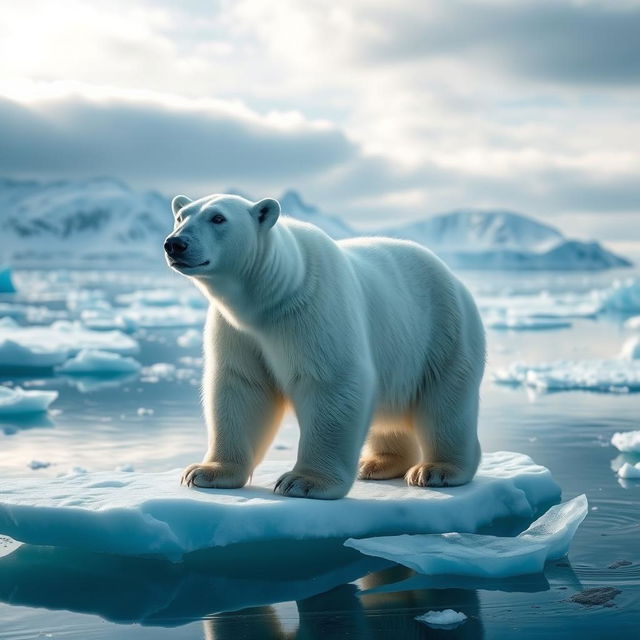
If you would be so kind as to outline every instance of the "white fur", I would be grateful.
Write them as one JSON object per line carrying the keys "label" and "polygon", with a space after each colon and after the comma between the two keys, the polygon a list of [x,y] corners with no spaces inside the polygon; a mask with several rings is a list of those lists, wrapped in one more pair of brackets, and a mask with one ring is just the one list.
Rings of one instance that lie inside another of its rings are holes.
{"label": "white fur", "polygon": [[[415,243],[381,238],[364,238],[335,242],[315,226],[279,216],[279,203],[269,199],[254,204],[237,196],[219,195],[192,202],[182,195],[173,200],[176,225],[172,235],[188,242],[188,248],[173,267],[191,278],[210,300],[205,336],[204,408],[209,431],[209,447],[202,463],[189,466],[183,477],[184,483],[207,487],[238,487],[245,484],[273,439],[287,401],[294,406],[301,429],[297,461],[293,469],[279,480],[275,490],[285,495],[318,498],[339,498],[347,493],[358,473],[358,458],[364,443],[359,473],[366,480],[405,476],[410,485],[438,486],[467,483],[475,473],[481,452],[477,437],[478,391],[484,368],[485,346],[483,326],[471,295],[442,262],[429,251]],[[211,221],[217,213],[227,219],[218,225]]]}

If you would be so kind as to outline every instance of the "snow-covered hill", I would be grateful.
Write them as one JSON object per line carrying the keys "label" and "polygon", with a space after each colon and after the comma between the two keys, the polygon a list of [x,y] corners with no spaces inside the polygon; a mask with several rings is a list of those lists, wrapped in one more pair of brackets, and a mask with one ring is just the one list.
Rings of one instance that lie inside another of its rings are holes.
{"label": "snow-covered hill", "polygon": [[[41,182],[0,179],[0,229],[3,239],[0,261],[23,266],[41,266],[45,264],[102,266],[106,264],[124,266],[154,263],[162,265],[162,241],[171,228],[169,197],[153,191],[136,191],[114,178],[96,178],[85,180]],[[414,240],[432,249],[453,267],[477,269],[583,269],[596,270],[630,265],[628,261],[612,253],[596,242],[583,242],[566,239],[559,230],[528,217],[507,211],[461,210],[424,219],[418,222],[381,230],[376,234]],[[305,202],[296,191],[289,190],[279,198],[284,213],[319,226],[337,240],[359,234],[339,217],[325,214],[320,209]]]}

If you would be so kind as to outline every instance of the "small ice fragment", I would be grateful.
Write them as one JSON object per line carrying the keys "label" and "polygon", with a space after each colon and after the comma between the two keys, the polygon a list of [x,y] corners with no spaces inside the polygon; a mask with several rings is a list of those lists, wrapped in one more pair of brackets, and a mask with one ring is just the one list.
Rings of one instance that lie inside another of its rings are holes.
{"label": "small ice fragment", "polygon": [[640,430],[635,431],[623,432],[615,432],[611,439],[611,444],[616,447],[619,451],[623,452],[640,453]]}
{"label": "small ice fragment", "polygon": [[177,339],[177,344],[184,348],[192,348],[200,346],[202,343],[202,332],[195,329],[188,329],[184,334],[180,335]]}
{"label": "small ice fragment", "polygon": [[151,416],[154,414],[154,410],[150,408],[147,408],[141,407],[137,409],[137,415],[140,416]]}
{"label": "small ice fragment", "polygon": [[71,478],[88,474],[88,470],[80,466],[73,466],[65,472],[58,474],[58,477]]}
{"label": "small ice fragment", "polygon": [[464,533],[424,534],[376,537],[359,539],[349,538],[344,544],[365,554],[384,558],[426,574],[446,574],[491,577],[508,577],[542,571],[546,561],[559,558],[566,554],[577,528],[589,511],[586,495],[581,495],[565,503],[553,506],[527,529],[516,537],[502,537]]}
{"label": "small ice fragment", "polygon": [[125,472],[130,473],[135,471],[134,466],[130,464],[126,464],[124,465],[118,466],[113,469],[117,472]]}
{"label": "small ice fragment", "polygon": [[627,462],[625,462],[618,470],[618,477],[625,479],[640,479],[640,462],[633,465]]}
{"label": "small ice fragment", "polygon": [[35,470],[47,468],[51,465],[51,463],[46,461],[32,460],[27,466],[33,470]]}
{"label": "small ice fragment", "polygon": [[429,611],[422,615],[415,617],[415,620],[426,623],[428,625],[435,628],[443,628],[452,629],[459,626],[467,620],[467,616],[461,612],[457,612],[451,609],[447,609],[439,611]]}

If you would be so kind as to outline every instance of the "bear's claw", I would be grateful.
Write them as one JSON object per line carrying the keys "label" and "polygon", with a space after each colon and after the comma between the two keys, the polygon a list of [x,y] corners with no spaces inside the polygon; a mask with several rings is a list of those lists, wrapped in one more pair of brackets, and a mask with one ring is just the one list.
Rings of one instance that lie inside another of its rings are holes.
{"label": "bear's claw", "polygon": [[242,476],[238,469],[232,466],[219,463],[197,463],[188,466],[183,472],[181,480],[181,484],[189,487],[212,488],[239,488],[245,485],[247,478]]}

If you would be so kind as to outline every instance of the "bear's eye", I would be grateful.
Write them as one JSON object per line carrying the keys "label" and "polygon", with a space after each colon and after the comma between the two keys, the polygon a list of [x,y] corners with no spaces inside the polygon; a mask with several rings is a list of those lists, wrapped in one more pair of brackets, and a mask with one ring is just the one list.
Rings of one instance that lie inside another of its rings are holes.
{"label": "bear's eye", "polygon": [[223,215],[219,214],[217,214],[212,217],[211,222],[215,224],[220,224],[226,221],[226,219]]}

